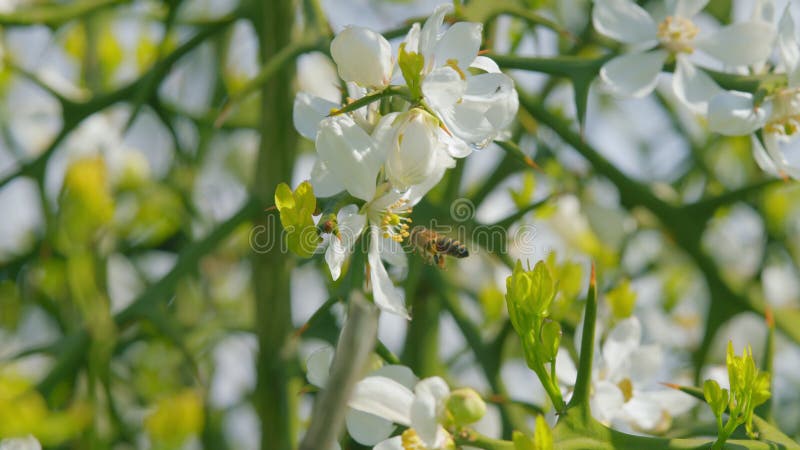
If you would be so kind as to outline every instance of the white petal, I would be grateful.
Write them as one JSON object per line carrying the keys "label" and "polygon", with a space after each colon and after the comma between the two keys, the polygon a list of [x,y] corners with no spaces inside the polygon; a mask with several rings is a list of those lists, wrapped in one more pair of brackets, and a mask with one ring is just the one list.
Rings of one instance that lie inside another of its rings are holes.
{"label": "white petal", "polygon": [[314,195],[321,198],[333,196],[337,194],[345,189],[344,185],[334,176],[322,160],[318,159],[312,168],[310,176],[310,181],[314,190]]}
{"label": "white petal", "polygon": [[4,450],[40,450],[42,449],[41,445],[37,439],[33,435],[29,435],[21,438],[15,438],[5,439],[0,443],[0,447]]}
{"label": "white petal", "polygon": [[447,151],[447,154],[454,158],[463,158],[470,155],[474,151],[472,147],[468,145],[462,140],[448,134],[443,130],[439,129],[439,140]]}
{"label": "white petal", "polygon": [[774,176],[779,176],[778,169],[774,161],[773,161],[760,141],[754,134],[751,138],[751,144],[754,158],[758,166],[764,171]]}
{"label": "white petal", "polygon": [[41,450],[41,446],[37,439],[31,435],[26,436],[28,437],[19,438],[15,438],[3,439],[0,443],[0,450]]}
{"label": "white petal", "polygon": [[594,4],[592,15],[593,27],[600,33],[621,42],[629,44],[639,44],[656,40],[657,25],[647,11],[630,0],[597,0]]}
{"label": "white petal", "polygon": [[564,351],[559,351],[556,356],[556,374],[559,381],[563,384],[569,386],[574,386],[577,378],[577,369],[574,363],[568,353]]}
{"label": "white petal", "polygon": [[662,389],[641,394],[641,396],[646,398],[659,406],[663,410],[669,413],[670,415],[675,416],[688,412],[691,408],[697,404],[698,400],[691,396],[678,390],[670,389]]}
{"label": "white petal", "polygon": [[316,147],[320,158],[336,180],[343,185],[353,196],[368,201],[375,195],[376,178],[382,162],[382,157],[372,138],[347,115],[338,115],[324,120],[316,139]]}
{"label": "white petal", "polygon": [[771,23],[775,16],[775,5],[774,0],[755,0],[751,16],[752,20],[759,20]]}
{"label": "white petal", "polygon": [[700,49],[730,66],[743,66],[765,61],[771,54],[776,34],[774,26],[764,22],[757,22],[740,22],[724,27],[707,37],[698,39],[695,46]]}
{"label": "white petal", "polygon": [[339,107],[339,105],[319,97],[314,96],[304,92],[298,92],[295,98],[293,112],[293,121],[296,129],[302,136],[315,141],[320,126],[320,122],[330,114],[331,110]]}
{"label": "white petal", "polygon": [[722,91],[713,97],[709,103],[708,110],[709,127],[712,131],[729,136],[741,136],[751,134],[763,126],[769,116],[771,109],[771,102],[763,103],[757,110],[754,106],[752,94],[734,91]]}
{"label": "white petal", "polygon": [[386,365],[372,372],[369,376],[382,376],[396,381],[411,390],[419,380],[410,368],[402,365]]}
{"label": "white petal", "polygon": [[657,51],[626,54],[612,59],[601,68],[600,74],[601,78],[611,91],[617,95],[631,97],[642,97],[651,93],[657,84],[658,76],[668,55],[666,51]]}
{"label": "white petal", "polygon": [[356,241],[366,226],[367,217],[359,213],[359,207],[353,204],[349,204],[341,208],[337,214],[337,223],[344,247],[349,250],[354,246]]}
{"label": "white petal", "polygon": [[664,360],[663,351],[661,347],[656,345],[642,345],[637,348],[631,353],[630,360],[630,378],[636,383],[648,383],[654,381],[656,376],[658,376],[663,366]]}
{"label": "white petal", "polygon": [[331,44],[331,55],[337,65],[340,77],[345,81],[354,82],[360,85],[378,88],[387,86],[390,82],[393,68],[391,44],[381,35],[367,28],[351,26],[346,28],[334,38]]}
{"label": "white petal", "polygon": [[641,327],[640,323],[636,317],[632,317],[619,322],[610,332],[603,345],[602,350],[603,360],[606,364],[609,380],[616,381],[617,376],[623,376],[621,372],[629,367],[629,359],[633,351],[637,349],[641,340]]}
{"label": "white petal", "polygon": [[392,422],[372,414],[354,409],[350,409],[346,416],[346,424],[348,432],[353,439],[359,443],[366,446],[372,446],[389,438],[396,427]]}
{"label": "white petal", "polygon": [[406,308],[402,290],[394,285],[389,276],[382,262],[379,247],[380,231],[378,227],[371,226],[370,249],[368,253],[368,260],[370,267],[370,280],[373,292],[374,301],[378,307],[384,311],[410,319]]}
{"label": "white petal", "polygon": [[624,397],[622,392],[615,384],[605,381],[600,381],[594,384],[593,394],[590,401],[590,408],[593,415],[597,420],[606,423],[610,423],[619,413],[624,403]]}
{"label": "white petal", "polygon": [[405,251],[402,245],[396,241],[390,238],[382,237],[379,250],[381,255],[382,260],[391,265],[400,268],[406,268],[408,263]]}
{"label": "white petal", "polygon": [[410,390],[401,384],[389,378],[378,376],[370,376],[358,382],[348,404],[351,408],[378,416],[395,423],[407,426],[411,425],[410,411],[415,396]]}
{"label": "white petal", "polygon": [[676,7],[675,5],[674,15],[685,18],[690,19],[704,9],[709,2],[709,0],[677,0]]}
{"label": "white petal", "polygon": [[452,4],[446,3],[438,6],[424,24],[421,30],[419,38],[419,50],[425,60],[426,70],[430,70],[433,66],[434,62],[434,54],[437,43],[440,37],[440,30],[442,26],[445,15],[450,12],[453,8]]}
{"label": "white petal", "polygon": [[402,436],[396,436],[384,441],[373,447],[373,450],[404,450],[402,443]]}
{"label": "white petal", "polygon": [[438,121],[431,115],[418,108],[403,114],[396,124],[396,132],[395,139],[388,151],[386,163],[386,173],[393,187],[401,191],[407,190],[410,186],[422,183],[432,176],[436,167],[436,153],[439,147],[438,137]]}
{"label": "white petal", "polygon": [[673,89],[678,99],[693,111],[698,114],[703,115],[707,113],[709,100],[722,91],[717,85],[706,73],[699,69],[684,56],[678,55],[675,73],[673,76]]}
{"label": "white petal", "polygon": [[455,162],[444,150],[437,153],[437,167],[429,178],[425,182],[413,186],[405,193],[404,198],[407,199],[409,206],[414,206],[434,187],[439,183],[447,169],[455,166]]}
{"label": "white petal", "polygon": [[464,94],[467,88],[467,84],[466,80],[462,79],[458,72],[450,67],[439,67],[426,76],[422,82],[422,91],[427,104],[435,109],[442,108],[447,108],[459,101]]}
{"label": "white petal", "polygon": [[[794,179],[800,178],[800,167],[797,163],[800,158],[800,138],[797,136],[782,136],[769,133],[764,133],[764,142],[767,153],[775,165],[778,173],[781,177],[790,177]],[[789,155],[793,156],[791,160],[786,157]]]}
{"label": "white petal", "polygon": [[428,448],[438,448],[439,438],[439,417],[443,410],[445,401],[450,392],[449,388],[444,380],[439,377],[432,377],[420,381],[415,387],[415,397],[411,407],[411,425]]}
{"label": "white petal", "polygon": [[628,419],[634,423],[640,428],[644,430],[651,430],[657,426],[662,416],[662,408],[656,403],[640,396],[635,396],[622,406],[622,410]]}
{"label": "white petal", "polygon": [[797,39],[795,25],[793,18],[791,14],[789,5],[787,5],[779,23],[779,29],[777,41],[777,47],[782,62],[789,77],[789,86],[800,86],[800,44]]}
{"label": "white petal", "polygon": [[407,34],[404,40],[405,47],[404,48],[406,52],[418,53],[419,51],[420,27],[419,23],[414,23]]}
{"label": "white petal", "polygon": [[319,388],[325,388],[329,377],[329,373],[335,352],[334,348],[330,346],[325,346],[313,352],[309,357],[306,364],[307,366],[307,371],[306,376],[311,384]]}
{"label": "white petal", "polygon": [[341,275],[341,269],[347,255],[347,251],[344,247],[339,238],[331,234],[328,246],[325,253],[325,260],[329,268],[332,280],[337,281]]}
{"label": "white petal", "polygon": [[335,281],[340,277],[342,265],[351,251],[366,224],[366,216],[358,214],[358,207],[355,205],[348,205],[340,209],[337,216],[337,220],[339,232],[339,236],[331,235],[329,245],[325,254],[325,259],[329,267],[332,279]]}
{"label": "white petal", "polygon": [[467,143],[480,148],[488,144],[497,134],[508,126],[516,114],[518,107],[518,98],[512,79],[505,74],[497,73],[487,73],[469,77],[467,81],[467,87],[461,101],[446,108],[435,108],[436,112],[444,122],[450,132]]}
{"label": "white petal", "polygon": [[472,68],[482,70],[488,73],[500,73],[501,71],[499,67],[495,61],[488,57],[484,56],[477,56],[470,66]]}
{"label": "white petal", "polygon": [[445,33],[437,44],[435,52],[435,65],[440,66],[444,65],[451,61],[455,61],[457,65],[462,71],[466,71],[475,59],[480,49],[482,38],[482,25],[479,23],[467,22],[458,22],[451,26]]}

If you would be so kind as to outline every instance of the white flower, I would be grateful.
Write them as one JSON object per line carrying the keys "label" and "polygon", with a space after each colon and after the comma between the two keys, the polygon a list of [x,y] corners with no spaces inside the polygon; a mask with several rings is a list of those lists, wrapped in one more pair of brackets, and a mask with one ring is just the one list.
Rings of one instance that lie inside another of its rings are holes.
{"label": "white flower", "polygon": [[[391,421],[373,414],[355,409],[351,409],[347,411],[346,422],[348,432],[352,438],[362,445],[372,446],[388,438],[396,427]],[[310,383],[322,389],[326,388],[330,369],[334,356],[334,348],[327,346],[314,352],[307,360],[307,377]],[[418,379],[408,367],[397,365],[386,365],[369,373],[366,377],[384,377],[393,381],[408,389],[412,388]]]}
{"label": "white flower", "polygon": [[[413,25],[405,40],[405,51],[418,53],[424,57],[421,88],[426,102],[445,124],[448,130],[468,144],[480,148],[486,145],[511,123],[518,109],[518,97],[511,78],[501,73],[496,63],[489,58],[478,55],[482,37],[482,24],[467,22],[456,23],[444,32],[441,31],[444,17],[453,7],[449,4],[439,5],[420,30],[418,23]],[[484,72],[473,76],[471,69],[477,69]],[[462,157],[470,152],[467,148]]]}
{"label": "white flower", "polygon": [[387,150],[386,171],[388,180],[395,189],[404,191],[415,185],[424,183],[435,174],[440,166],[452,167],[453,162],[448,153],[439,128],[437,119],[420,108],[414,108],[405,113],[388,115],[383,118],[375,137],[379,146]]}
{"label": "white flower", "polygon": [[[675,390],[657,387],[655,378],[663,366],[663,356],[660,346],[641,344],[641,326],[638,318],[632,317],[618,323],[611,331],[603,344],[599,360],[592,374],[592,396],[590,401],[591,411],[596,419],[607,424],[620,420],[644,431],[660,431],[669,426],[672,416],[684,413],[694,405],[692,397]],[[578,371],[564,351],[557,354],[557,374],[561,382],[569,386],[573,385]]]}
{"label": "white flower", "polygon": [[[347,114],[342,114],[327,118],[322,121],[316,137],[316,147],[319,158],[320,164],[316,172],[319,177],[335,185],[327,187],[334,190],[337,183],[340,191],[344,188],[353,196],[366,201],[373,199],[376,191],[376,178],[385,158],[385,150],[375,144],[374,139],[368,134]],[[317,187],[312,178],[312,184]],[[323,166],[327,173],[322,170]]]}
{"label": "white flower", "polygon": [[41,445],[35,437],[28,435],[27,437],[21,438],[13,438],[3,439],[0,443],[0,450],[41,450]]}
{"label": "white flower", "polygon": [[664,64],[671,55],[676,59],[676,66],[673,78],[673,88],[677,97],[695,112],[704,115],[710,98],[721,90],[711,78],[693,65],[688,56],[698,48],[729,66],[745,66],[762,61],[770,55],[775,35],[774,26],[760,20],[737,23],[724,27],[705,37],[698,37],[699,29],[691,19],[707,5],[708,0],[676,0],[669,15],[658,24],[644,8],[629,0],[595,0],[592,17],[594,26],[600,33],[633,47],[631,52],[612,59],[601,68],[600,77],[615,95],[642,97],[652,92]]}
{"label": "white flower", "polygon": [[325,259],[329,267],[332,279],[337,280],[340,276],[341,272],[341,268],[347,256],[351,251],[366,224],[366,217],[360,214],[357,206],[352,204],[341,208],[337,215],[337,221],[338,235],[331,235],[325,255]]}
{"label": "white flower", "polygon": [[711,130],[726,135],[745,135],[753,133],[759,129],[763,129],[763,143],[755,136],[751,137],[755,160],[762,169],[774,175],[786,177],[800,178],[800,141],[796,138],[800,127],[800,44],[797,39],[794,22],[787,6],[780,21],[777,43],[780,61],[787,74],[787,85],[769,97],[758,108],[754,104],[753,94],[741,92],[723,92],[715,96],[709,104],[708,119]]}
{"label": "white flower", "polygon": [[364,379],[357,384],[349,403],[350,407],[388,420],[397,424],[409,427],[402,435],[384,441],[375,446],[375,450],[404,449],[414,448],[429,450],[448,449],[454,447],[452,436],[440,424],[450,392],[449,388],[444,380],[439,377],[426,378],[416,383],[412,392],[409,388],[389,378],[381,376],[373,376]]}
{"label": "white flower", "polygon": [[354,26],[349,26],[337,35],[331,43],[331,55],[337,66],[340,77],[345,81],[354,82],[362,86],[379,89],[388,86],[391,80],[393,66],[391,45],[382,35],[366,28]]}

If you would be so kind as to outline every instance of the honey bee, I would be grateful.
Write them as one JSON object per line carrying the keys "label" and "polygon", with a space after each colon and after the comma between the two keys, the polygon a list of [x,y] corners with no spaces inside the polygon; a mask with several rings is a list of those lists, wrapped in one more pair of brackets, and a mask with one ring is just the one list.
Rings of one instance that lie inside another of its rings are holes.
{"label": "honey bee", "polygon": [[464,258],[470,256],[467,248],[457,240],[448,237],[422,226],[417,226],[412,229],[409,237],[409,241],[413,246],[414,250],[419,252],[429,264],[435,263],[439,268],[445,268],[445,256],[451,256],[457,258]]}

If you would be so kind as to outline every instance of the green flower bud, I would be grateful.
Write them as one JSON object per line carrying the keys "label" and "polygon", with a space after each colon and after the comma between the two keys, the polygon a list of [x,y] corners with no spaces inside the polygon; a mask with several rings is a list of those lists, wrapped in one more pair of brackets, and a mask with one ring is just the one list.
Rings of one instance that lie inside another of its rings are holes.
{"label": "green flower bud", "polygon": [[543,261],[539,261],[533,270],[525,271],[518,260],[512,275],[506,279],[507,290],[506,297],[510,318],[514,327],[518,334],[522,334],[534,328],[536,324],[541,323],[541,319],[550,315],[548,310],[556,292],[555,283],[548,267]]}
{"label": "green flower bud", "polygon": [[543,362],[551,362],[555,360],[558,350],[562,333],[560,322],[548,320],[542,326],[540,334],[540,342],[538,348],[540,348]]}
{"label": "green flower bud", "polygon": [[486,405],[484,401],[477,392],[470,388],[462,388],[452,391],[448,399],[446,406],[447,410],[453,419],[456,425],[467,425],[478,421],[486,414]]}

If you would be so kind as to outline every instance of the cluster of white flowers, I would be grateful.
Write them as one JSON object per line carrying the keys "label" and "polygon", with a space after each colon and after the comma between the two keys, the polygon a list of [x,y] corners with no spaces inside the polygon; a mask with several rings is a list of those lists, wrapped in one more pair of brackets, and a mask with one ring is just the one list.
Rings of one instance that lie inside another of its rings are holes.
{"label": "cluster of white flowers", "polygon": [[329,241],[325,256],[333,278],[338,278],[347,255],[364,230],[370,233],[368,260],[375,303],[383,310],[408,317],[401,291],[394,286],[382,262],[395,260],[400,253],[398,244],[409,234],[411,208],[440,181],[447,169],[454,166],[455,161],[486,145],[507,127],[516,115],[519,100],[511,78],[503,74],[491,59],[478,55],[482,38],[482,25],[462,21],[444,29],[444,16],[452,9],[452,5],[440,5],[424,25],[414,24],[394,57],[390,43],[381,35],[366,28],[351,26],[339,33],[331,43],[331,53],[341,78],[346,82],[351,100],[355,101],[392,87],[393,81],[408,86],[408,109],[381,115],[376,102],[347,113],[337,113],[341,105],[301,92],[295,97],[294,122],[299,134],[315,141],[318,160],[312,171],[311,182],[318,197],[328,197],[346,190],[351,196],[366,202],[361,206],[350,204],[338,210],[337,221],[339,235]]}
{"label": "cluster of white flowers", "polygon": [[[705,8],[709,0],[679,0],[667,2],[667,16],[656,18],[631,0],[595,0],[592,18],[594,26],[600,33],[630,46],[630,51],[612,59],[601,68],[600,77],[613,93],[624,96],[641,97],[653,92],[665,63],[674,63],[672,86],[676,97],[695,113],[706,116],[711,130],[725,135],[740,136],[753,135],[754,156],[760,167],[771,174],[786,177],[800,178],[800,163],[787,156],[796,154],[800,143],[796,138],[800,129],[800,46],[788,5],[776,26],[774,18],[775,7],[772,0],[754,1],[751,20],[731,24],[709,33],[703,33],[693,18]],[[695,66],[690,57],[697,50],[715,59],[736,74],[766,75],[773,51],[777,46],[779,63],[775,72],[786,76],[787,84],[765,88],[763,99],[746,92],[724,90],[701,68]]]}
{"label": "cluster of white flowers", "polygon": [[[609,333],[603,344],[595,366],[592,372],[592,396],[590,404],[592,413],[596,419],[606,424],[645,432],[663,432],[669,429],[673,417],[689,411],[697,402],[685,393],[659,385],[659,376],[663,375],[664,365],[664,354],[660,346],[653,344],[642,345],[642,329],[638,318],[632,317],[619,322]],[[577,369],[567,353],[562,351],[558,353],[556,362],[557,368],[556,372],[568,396],[577,379]]]}

